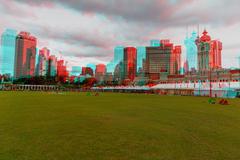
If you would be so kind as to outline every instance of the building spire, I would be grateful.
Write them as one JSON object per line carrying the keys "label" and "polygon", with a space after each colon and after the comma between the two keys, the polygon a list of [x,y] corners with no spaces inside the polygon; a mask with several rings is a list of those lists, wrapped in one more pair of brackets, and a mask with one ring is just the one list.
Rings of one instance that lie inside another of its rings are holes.
{"label": "building spire", "polygon": [[205,27],[204,28],[203,35],[207,35],[208,33]]}

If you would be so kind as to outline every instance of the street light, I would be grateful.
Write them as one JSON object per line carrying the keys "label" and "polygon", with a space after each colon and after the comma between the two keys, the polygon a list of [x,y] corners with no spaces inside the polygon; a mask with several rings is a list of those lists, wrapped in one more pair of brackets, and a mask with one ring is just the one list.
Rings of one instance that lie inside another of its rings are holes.
{"label": "street light", "polygon": [[210,83],[209,89],[209,93],[210,91],[209,96],[212,97],[212,72],[211,61],[209,64],[210,69],[208,70],[210,71],[209,76],[209,82],[210,80],[209,85]]}

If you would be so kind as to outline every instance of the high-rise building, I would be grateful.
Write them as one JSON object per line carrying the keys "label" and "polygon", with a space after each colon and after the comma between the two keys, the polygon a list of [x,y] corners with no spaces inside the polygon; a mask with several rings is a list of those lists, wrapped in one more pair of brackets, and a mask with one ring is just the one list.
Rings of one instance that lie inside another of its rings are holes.
{"label": "high-rise building", "polygon": [[48,62],[48,66],[47,70],[48,68],[47,75],[49,77],[55,77],[57,74],[57,60],[56,56],[52,55],[50,56],[49,57]]}
{"label": "high-rise building", "polygon": [[6,29],[3,33],[1,37],[1,56],[0,54],[1,59],[0,66],[1,64],[1,69],[0,74],[6,74],[13,78],[14,74],[14,68],[15,50],[16,40],[17,32],[14,30],[10,29]]}
{"label": "high-rise building", "polygon": [[80,75],[82,71],[82,67],[78,66],[72,66],[71,76],[79,76]]}
{"label": "high-rise building", "polygon": [[15,78],[28,77],[34,76],[35,74],[35,63],[36,51],[37,39],[34,37],[29,34],[31,33],[25,32],[20,32],[16,38],[16,42],[15,59]]}
{"label": "high-rise building", "polygon": [[140,73],[143,77],[144,76],[143,73],[144,75],[145,69],[146,55],[146,47],[137,47],[137,72],[138,76]]}
{"label": "high-rise building", "polygon": [[124,75],[126,80],[134,81],[132,80],[134,80],[136,76],[137,64],[137,51],[135,47],[126,47],[124,50]]}
{"label": "high-rise building", "polygon": [[114,61],[113,60],[109,62],[106,67],[107,69],[107,73],[109,73],[113,74],[115,68]]}
{"label": "high-rise building", "polygon": [[146,50],[147,55],[146,62],[146,74],[149,78],[149,79],[154,80],[158,80],[160,79],[160,75],[161,73],[163,77],[164,73],[165,75],[169,75],[170,73],[170,58],[171,50],[173,50],[169,47],[147,47]]}
{"label": "high-rise building", "polygon": [[37,67],[36,71],[38,76],[47,76],[48,70],[49,61],[50,51],[49,49],[45,47],[46,48],[41,48],[43,49],[39,50],[38,60]]}
{"label": "high-rise building", "polygon": [[124,51],[124,47],[122,46],[118,46],[114,48],[114,61],[115,65],[116,65],[123,61]]}
{"label": "high-rise building", "polygon": [[115,66],[113,80],[119,83],[120,84],[121,84],[125,77],[124,76],[124,64],[122,61]]}
{"label": "high-rise building", "polygon": [[153,47],[160,47],[161,43],[160,45],[160,40],[151,40],[150,42],[150,46]]}
{"label": "high-rise building", "polygon": [[197,58],[197,46],[195,42],[197,38],[197,34],[196,32],[192,32],[191,38],[187,36],[185,40],[184,39],[184,43],[186,48],[186,64],[187,62],[186,66],[188,66],[187,70],[185,71],[192,71],[197,70],[198,59]]}
{"label": "high-rise building", "polygon": [[181,64],[181,55],[182,49],[181,51],[181,46],[177,45],[179,46],[174,46],[173,50],[171,54],[170,65],[170,73],[171,75],[175,75],[180,74]]}
{"label": "high-rise building", "polygon": [[218,69],[222,68],[221,60],[221,56],[222,44],[220,41],[216,40],[211,40],[211,38],[206,30],[204,30],[203,35],[195,41],[198,48],[198,68],[200,72],[205,72],[214,69]]}
{"label": "high-rise building", "polygon": [[96,65],[91,63],[89,64],[87,64],[86,67],[88,67],[92,69],[94,75],[96,69]]}
{"label": "high-rise building", "polygon": [[106,65],[104,64],[98,64],[97,66],[96,64],[95,77],[97,80],[97,81],[102,82],[104,81],[104,77],[106,73]]}
{"label": "high-rise building", "polygon": [[57,63],[57,76],[60,77],[64,77],[68,76],[67,68],[65,64],[64,65],[64,60],[58,60]]}
{"label": "high-rise building", "polygon": [[167,76],[171,74],[177,74],[180,72],[181,56],[181,46],[173,46],[173,43],[170,43],[170,40],[162,40],[160,41],[161,45],[160,47],[147,47],[146,50],[146,73],[149,78],[149,79],[156,80],[163,79],[161,80],[167,79]]}
{"label": "high-rise building", "polygon": [[80,75],[88,76],[86,75],[90,76],[93,76],[94,74],[93,69],[90,67],[82,67],[82,74]]}
{"label": "high-rise building", "polygon": [[114,48],[114,59],[113,64],[114,62],[113,66],[114,64],[113,68],[114,72],[114,80],[119,81],[123,80],[124,78],[124,68],[123,63],[124,51],[124,47],[122,46],[118,46]]}

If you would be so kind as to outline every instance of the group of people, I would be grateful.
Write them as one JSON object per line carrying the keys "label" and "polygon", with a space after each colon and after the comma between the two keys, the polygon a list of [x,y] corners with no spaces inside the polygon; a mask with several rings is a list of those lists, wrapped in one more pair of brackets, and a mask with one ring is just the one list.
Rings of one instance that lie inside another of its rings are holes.
{"label": "group of people", "polygon": [[[229,105],[229,103],[227,99],[221,99],[218,103],[218,104],[225,105]],[[217,99],[211,98],[208,100],[209,104],[216,104],[217,103],[216,100]]]}

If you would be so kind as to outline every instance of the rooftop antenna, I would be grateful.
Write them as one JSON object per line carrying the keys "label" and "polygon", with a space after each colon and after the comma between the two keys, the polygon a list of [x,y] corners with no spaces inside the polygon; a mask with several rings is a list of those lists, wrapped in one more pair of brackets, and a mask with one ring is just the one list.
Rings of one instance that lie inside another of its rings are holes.
{"label": "rooftop antenna", "polygon": [[204,31],[207,31],[206,26],[204,26]]}

